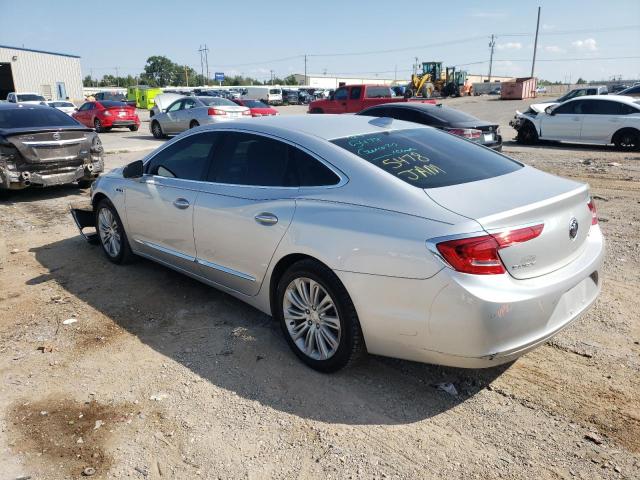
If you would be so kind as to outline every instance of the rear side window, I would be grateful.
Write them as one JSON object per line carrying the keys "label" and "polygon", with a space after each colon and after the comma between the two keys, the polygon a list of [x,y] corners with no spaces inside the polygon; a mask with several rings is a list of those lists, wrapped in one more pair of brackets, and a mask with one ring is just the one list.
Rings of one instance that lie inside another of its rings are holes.
{"label": "rear side window", "polygon": [[191,135],[175,143],[161,151],[150,160],[146,172],[151,175],[190,180],[202,180],[205,171],[209,165],[209,160],[216,138],[216,134],[211,132],[197,134]]}
{"label": "rear side window", "polygon": [[417,129],[400,130],[353,136],[332,140],[332,142],[399,179],[417,188],[434,188],[443,187],[487,179],[506,174],[522,168],[521,164],[491,150],[435,129],[421,128]]}
{"label": "rear side window", "polygon": [[339,178],[331,170],[309,155],[297,148],[276,140],[258,135],[235,132],[219,134],[224,137],[214,155],[213,166],[207,180],[219,183],[238,185],[276,187],[319,186],[338,184]]}
{"label": "rear side window", "polygon": [[390,98],[394,95],[389,87],[368,86],[366,90],[366,98]]}

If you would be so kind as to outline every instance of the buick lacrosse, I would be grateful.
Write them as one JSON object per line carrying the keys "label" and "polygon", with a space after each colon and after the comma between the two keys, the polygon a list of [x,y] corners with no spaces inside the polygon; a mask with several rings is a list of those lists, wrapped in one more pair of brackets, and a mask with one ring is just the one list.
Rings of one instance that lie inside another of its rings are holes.
{"label": "buick lacrosse", "polygon": [[199,127],[174,138],[143,159],[99,177],[92,188],[91,207],[71,210],[79,228],[96,227],[87,237],[99,241],[108,260],[120,264],[139,256],[151,259],[233,295],[277,319],[292,350],[306,364],[325,373],[342,368],[365,352],[417,361],[464,367],[487,367],[508,362],[546,341],[571,323],[594,302],[601,288],[601,266],[604,243],[587,185],[544,173],[482,146],[429,127],[393,119],[338,115],[255,118]]}

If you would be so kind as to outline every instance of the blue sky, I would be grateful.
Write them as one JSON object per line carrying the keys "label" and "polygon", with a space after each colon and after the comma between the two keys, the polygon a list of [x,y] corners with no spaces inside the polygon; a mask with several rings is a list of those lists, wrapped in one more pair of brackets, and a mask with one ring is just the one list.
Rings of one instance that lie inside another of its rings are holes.
{"label": "blue sky", "polygon": [[[407,77],[416,56],[422,61],[436,60],[448,65],[459,65],[473,73],[488,72],[489,35],[497,34],[493,72],[497,75],[527,76],[530,71],[537,7],[542,6],[541,25],[536,75],[545,79],[567,81],[581,77],[592,80],[609,79],[612,75],[640,79],[640,0],[486,1],[458,1],[449,9],[445,3],[416,3],[415,13],[408,13],[407,2],[326,0],[314,2],[270,1],[219,2],[214,0],[110,2],[59,0],[0,0],[0,44],[77,54],[82,57],[83,74],[115,74],[116,65],[121,74],[139,74],[150,55],[165,55],[178,63],[190,65],[200,72],[199,46],[206,43],[209,48],[209,70],[268,78],[272,69],[277,76],[304,72],[303,54],[308,54],[308,73],[336,73],[385,78]],[[376,52],[364,55],[350,55],[363,52]]]}

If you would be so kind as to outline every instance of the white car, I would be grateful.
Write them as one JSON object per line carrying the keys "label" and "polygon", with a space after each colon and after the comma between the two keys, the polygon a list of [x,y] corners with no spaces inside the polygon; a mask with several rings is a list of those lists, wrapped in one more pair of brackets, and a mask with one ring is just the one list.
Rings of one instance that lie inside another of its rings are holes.
{"label": "white car", "polygon": [[540,140],[546,140],[604,145],[614,144],[618,148],[626,150],[640,150],[640,100],[618,95],[593,95],[573,99],[558,105],[549,106],[543,112],[528,111],[524,113],[518,112],[510,124],[518,131],[517,142],[524,144],[532,144]]}
{"label": "white car", "polygon": [[[533,104],[530,105],[529,110],[539,113],[543,111],[550,106],[556,105],[575,98],[594,95],[608,95],[608,90],[606,86],[592,86],[590,87],[585,87],[573,89],[562,96],[554,100],[548,102]],[[536,89],[537,93],[546,93],[546,87],[541,87]],[[544,89],[544,92],[543,92],[539,89]]]}
{"label": "white car", "polygon": [[43,104],[47,101],[43,96],[37,93],[31,92],[20,92],[22,93],[14,92],[10,92],[7,97],[7,102],[12,103],[32,104],[39,105]]}
{"label": "white car", "polygon": [[306,364],[323,372],[336,371],[367,351],[374,354],[461,367],[487,367],[511,361],[539,345],[572,323],[596,300],[601,287],[604,243],[587,185],[539,171],[475,143],[428,126],[392,119],[350,115],[292,115],[240,119],[198,127],[170,140],[143,159],[99,177],[92,187],[91,204],[71,210],[79,227],[95,228],[94,238],[112,263],[126,263],[135,255],[146,257],[229,293],[277,319],[291,348]]}
{"label": "white car", "polygon": [[71,116],[76,110],[77,112],[77,108],[72,102],[66,101],[46,101],[45,103],[49,106],[57,109]]}

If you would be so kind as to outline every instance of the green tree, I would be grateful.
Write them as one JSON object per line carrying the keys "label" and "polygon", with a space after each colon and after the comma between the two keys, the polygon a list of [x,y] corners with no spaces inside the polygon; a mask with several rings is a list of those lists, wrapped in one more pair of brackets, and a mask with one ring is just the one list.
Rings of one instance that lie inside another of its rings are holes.
{"label": "green tree", "polygon": [[84,77],[83,82],[83,86],[86,87],[90,87],[94,86],[94,81],[90,75],[88,75]]}
{"label": "green tree", "polygon": [[168,58],[164,56],[152,56],[147,59],[144,69],[143,77],[148,84],[154,86],[166,86],[174,84],[177,80],[177,72],[181,67],[173,62]]}
{"label": "green tree", "polygon": [[577,80],[576,84],[580,85],[585,84],[588,82],[581,77]]}

